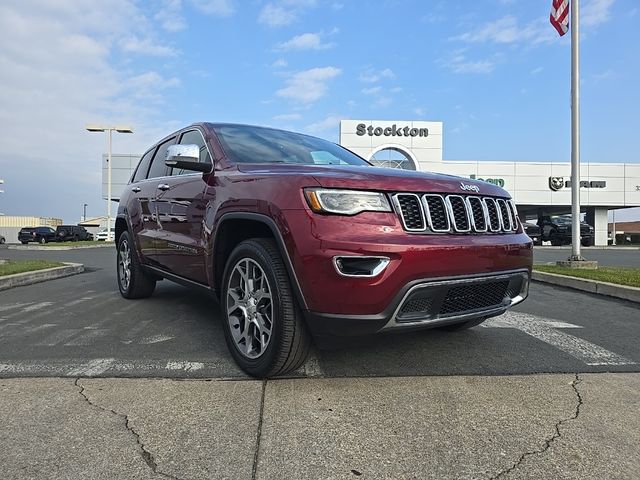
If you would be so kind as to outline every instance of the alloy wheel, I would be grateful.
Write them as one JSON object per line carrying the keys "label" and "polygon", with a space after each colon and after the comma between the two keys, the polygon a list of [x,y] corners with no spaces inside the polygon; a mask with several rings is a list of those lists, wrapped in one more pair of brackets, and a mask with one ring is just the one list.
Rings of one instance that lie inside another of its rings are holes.
{"label": "alloy wheel", "polygon": [[243,356],[250,359],[256,359],[264,353],[269,344],[272,335],[274,310],[272,300],[271,287],[264,271],[257,262],[249,258],[243,258],[236,263],[229,278],[226,303],[228,320],[234,345]]}
{"label": "alloy wheel", "polygon": [[121,243],[118,252],[118,274],[121,287],[125,292],[129,287],[131,276],[131,252],[130,247],[128,242],[125,238]]}

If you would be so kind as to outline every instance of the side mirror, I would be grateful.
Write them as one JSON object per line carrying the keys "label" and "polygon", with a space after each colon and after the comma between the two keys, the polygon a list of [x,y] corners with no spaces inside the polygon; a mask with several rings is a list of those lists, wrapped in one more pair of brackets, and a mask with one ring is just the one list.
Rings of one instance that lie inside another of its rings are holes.
{"label": "side mirror", "polygon": [[187,144],[185,145],[172,145],[168,147],[165,162],[166,165],[174,168],[210,173],[212,171],[213,165],[207,162],[200,162],[200,148],[194,144]]}

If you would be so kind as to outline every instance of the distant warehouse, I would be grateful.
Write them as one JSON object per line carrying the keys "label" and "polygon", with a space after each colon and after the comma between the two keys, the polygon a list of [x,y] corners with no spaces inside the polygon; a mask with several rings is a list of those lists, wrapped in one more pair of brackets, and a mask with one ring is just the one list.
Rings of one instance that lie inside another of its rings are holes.
{"label": "distant warehouse", "polygon": [[61,219],[48,217],[26,216],[0,216],[0,234],[5,238],[7,243],[19,243],[18,238],[18,233],[21,228],[26,227],[48,226],[54,228],[63,223]]}

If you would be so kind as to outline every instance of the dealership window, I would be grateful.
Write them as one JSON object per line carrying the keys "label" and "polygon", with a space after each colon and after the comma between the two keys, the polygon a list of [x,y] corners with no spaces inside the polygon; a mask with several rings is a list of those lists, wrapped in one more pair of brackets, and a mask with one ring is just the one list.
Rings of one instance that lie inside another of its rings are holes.
{"label": "dealership window", "polygon": [[410,157],[404,152],[399,149],[390,147],[381,150],[375,153],[370,160],[371,163],[379,167],[412,170],[416,170],[416,166]]}

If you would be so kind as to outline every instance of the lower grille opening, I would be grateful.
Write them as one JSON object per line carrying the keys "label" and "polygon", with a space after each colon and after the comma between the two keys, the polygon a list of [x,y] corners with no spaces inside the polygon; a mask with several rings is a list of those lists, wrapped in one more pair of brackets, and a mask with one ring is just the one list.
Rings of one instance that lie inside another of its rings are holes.
{"label": "lower grille opening", "polygon": [[454,287],[449,290],[440,309],[440,315],[446,315],[502,305],[509,282],[506,280],[504,281],[487,283],[483,284],[465,285]]}
{"label": "lower grille opening", "polygon": [[485,279],[457,284],[445,284],[437,283],[433,285],[426,284],[412,292],[404,301],[397,312],[396,319],[397,323],[434,320],[440,318],[476,313],[508,306],[511,300],[521,294],[526,285],[526,278],[521,273],[507,277]]}

